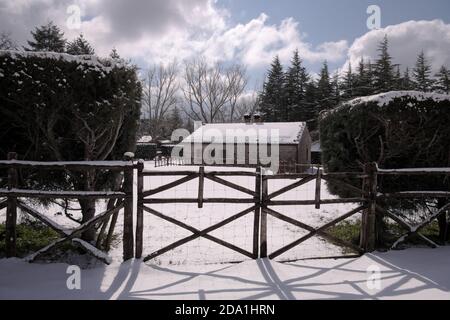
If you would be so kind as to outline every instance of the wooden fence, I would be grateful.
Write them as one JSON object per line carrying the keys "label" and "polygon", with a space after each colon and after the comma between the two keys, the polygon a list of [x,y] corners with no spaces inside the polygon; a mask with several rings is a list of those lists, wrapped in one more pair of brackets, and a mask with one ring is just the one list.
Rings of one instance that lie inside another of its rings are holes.
{"label": "wooden fence", "polygon": [[[348,248],[358,254],[372,251],[376,249],[376,215],[391,218],[407,231],[396,242],[394,247],[411,235],[416,234],[428,244],[435,247],[435,243],[420,233],[423,228],[450,208],[448,204],[419,225],[413,226],[404,221],[400,216],[385,209],[378,203],[380,199],[388,197],[413,198],[418,196],[433,198],[437,197],[450,198],[450,192],[444,191],[406,191],[393,194],[384,194],[378,193],[378,177],[384,175],[417,175],[421,174],[440,175],[450,175],[450,169],[446,168],[429,170],[425,169],[383,170],[379,169],[376,163],[365,164],[364,171],[360,172],[325,172],[320,167],[316,172],[296,173],[284,173],[272,175],[266,175],[261,172],[261,168],[257,168],[256,172],[234,171],[217,171],[205,172],[205,167],[199,167],[199,171],[176,171],[172,172],[150,171],[144,171],[142,166],[139,170],[138,177],[138,205],[136,243],[136,257],[141,258],[143,250],[143,216],[145,212],[153,215],[192,232],[190,236],[186,237],[148,255],[143,260],[147,261],[200,237],[210,240],[251,258],[266,257],[272,259],[301,244],[312,237],[317,236],[337,245]],[[204,203],[247,203],[253,206],[204,230],[197,229],[151,208],[152,204],[161,204],[164,203],[196,203],[200,209]],[[316,209],[320,209],[322,205],[335,204],[354,203],[357,207],[339,216],[319,227],[312,227],[300,219],[295,219],[271,208],[273,207],[314,205]],[[253,227],[253,251],[249,252],[208,234],[251,212],[254,212]],[[267,215],[308,231],[306,235],[272,252],[268,252],[267,245]],[[328,232],[328,230],[358,213],[362,213],[359,245],[340,239]],[[206,178],[251,196],[248,198],[204,198],[204,182]],[[153,197],[161,192],[174,188],[194,179],[198,179],[198,193],[196,198],[159,198]],[[274,200],[279,196],[289,191],[313,181],[315,182],[315,199],[301,200]],[[321,180],[338,183],[341,188],[353,193],[354,197],[331,199],[322,199]],[[180,176],[180,179],[151,190],[144,190],[143,180],[144,176]],[[221,178],[221,176],[243,176],[255,177],[255,190],[251,190]],[[288,180],[292,182],[287,186],[271,193],[268,192],[270,182],[277,179]],[[360,188],[346,182],[346,178],[361,179]]]}
{"label": "wooden fence", "polygon": [[[106,253],[99,254],[95,247],[79,238],[82,233],[112,216],[116,219],[119,211],[124,209],[123,250],[124,261],[133,257],[141,258],[143,253],[144,225],[144,213],[155,216],[191,232],[192,234],[146,256],[144,262],[153,259],[160,255],[201,237],[226,247],[250,258],[267,257],[272,259],[297,246],[314,236],[320,237],[335,244],[350,248],[359,254],[376,250],[376,217],[387,217],[393,220],[405,231],[392,247],[395,247],[412,235],[416,235],[433,248],[438,245],[421,233],[423,229],[450,209],[450,202],[418,225],[413,225],[404,220],[401,215],[385,208],[381,204],[382,200],[388,198],[405,199],[413,198],[450,199],[450,190],[437,191],[411,190],[388,194],[383,194],[378,191],[378,179],[382,176],[433,176],[437,175],[450,176],[450,168],[383,170],[374,163],[366,164],[363,172],[339,173],[325,172],[322,168],[304,173],[285,173],[266,175],[259,166],[254,172],[246,171],[207,171],[201,166],[198,170],[180,171],[145,171],[143,161],[64,162],[33,162],[16,160],[16,154],[10,153],[7,161],[0,161],[0,169],[8,169],[8,187],[0,190],[0,197],[7,197],[0,204],[0,210],[6,208],[6,256],[11,257],[16,255],[16,238],[17,208],[39,220],[57,232],[61,238],[29,256],[27,261],[32,261],[67,241],[72,241],[108,263]],[[79,171],[98,170],[108,170],[122,172],[124,177],[122,188],[116,191],[53,191],[27,190],[19,188],[18,171],[22,169]],[[45,215],[28,206],[21,198],[70,199],[118,199],[117,204],[70,231],[65,230]],[[195,203],[201,209],[205,203],[234,203],[250,204],[248,208],[203,230],[198,229],[154,209],[152,205],[166,203]],[[300,219],[295,219],[274,209],[273,207],[314,205],[319,210],[323,204],[354,203],[357,207],[318,227],[310,226]],[[249,251],[211,235],[212,231],[219,229],[240,218],[253,213],[252,251]],[[272,252],[267,251],[267,216],[275,218],[308,231],[306,235]],[[362,213],[359,246],[331,235],[329,229],[360,212]],[[215,198],[205,197],[204,183],[205,179],[209,180],[246,194],[247,198]],[[158,193],[177,187],[194,179],[198,180],[197,196],[192,198],[157,198]],[[282,194],[313,181],[315,182],[315,195],[313,199],[301,200],[275,200]],[[322,180],[337,183],[355,195],[351,197],[332,199],[322,199]],[[179,176],[177,180],[147,191],[144,186],[144,178],[154,176]],[[255,178],[255,189],[249,189],[225,179],[233,176],[246,176]],[[277,179],[290,180],[290,184],[274,192],[268,193],[270,182]],[[133,199],[137,196],[136,235],[133,231]],[[133,194],[133,171],[137,169],[137,195]],[[360,188],[348,183],[346,178],[361,179]]]}
{"label": "wooden fence", "polygon": [[[11,257],[16,256],[16,237],[17,213],[18,209],[43,223],[58,233],[61,237],[45,247],[29,255],[26,260],[32,262],[44,254],[66,242],[71,241],[105,262],[108,263],[110,260],[106,253],[99,251],[91,244],[79,238],[82,233],[107,220],[113,215],[117,218],[118,212],[124,208],[123,253],[124,260],[131,259],[134,255],[133,212],[133,171],[136,166],[132,161],[67,162],[46,162],[18,161],[16,153],[8,153],[8,161],[0,161],[0,169],[8,169],[8,185],[6,189],[0,189],[0,197],[7,197],[4,201],[0,203],[0,209],[6,208],[5,238],[6,256]],[[19,188],[18,173],[22,169],[29,169],[49,171],[62,170],[70,172],[75,171],[86,172],[90,170],[105,170],[122,172],[124,177],[122,190],[114,191],[48,191],[23,189]],[[117,204],[83,223],[79,227],[69,231],[62,227],[45,215],[37,211],[25,203],[21,198],[62,199],[118,199]],[[113,225],[110,230],[109,238],[114,230]]]}

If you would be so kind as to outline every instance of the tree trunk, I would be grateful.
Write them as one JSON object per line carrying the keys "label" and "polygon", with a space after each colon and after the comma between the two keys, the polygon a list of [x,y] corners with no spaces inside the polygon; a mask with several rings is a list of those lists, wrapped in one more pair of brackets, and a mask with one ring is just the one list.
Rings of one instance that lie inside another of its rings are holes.
{"label": "tree trunk", "polygon": [[[442,243],[445,243],[446,241],[450,241],[449,223],[447,221],[447,212],[443,212],[438,218],[439,232],[439,238]],[[446,199],[439,198],[438,201],[437,210],[439,210],[446,205]]]}
{"label": "tree trunk", "polygon": [[[82,212],[82,223],[84,223],[88,221],[94,217],[95,215],[96,210],[95,205],[96,201],[93,199],[80,199],[79,201]],[[94,227],[92,227],[83,233],[81,239],[87,241],[87,242],[91,242],[95,240],[96,231]]]}

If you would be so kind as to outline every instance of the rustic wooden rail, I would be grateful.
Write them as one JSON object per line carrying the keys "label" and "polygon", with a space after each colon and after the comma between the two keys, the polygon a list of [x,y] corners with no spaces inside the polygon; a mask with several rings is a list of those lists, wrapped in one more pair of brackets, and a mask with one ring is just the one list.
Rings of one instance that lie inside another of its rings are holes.
{"label": "rustic wooden rail", "polygon": [[[73,162],[42,162],[17,160],[17,153],[8,153],[8,160],[0,160],[0,168],[8,170],[8,184],[7,189],[0,189],[0,197],[6,197],[6,201],[0,202],[0,209],[7,207],[6,217],[5,244],[7,257],[17,256],[16,247],[17,208],[37,219],[51,228],[59,234],[61,238],[27,257],[26,260],[31,262],[63,243],[70,241],[107,263],[111,262],[107,254],[98,250],[91,244],[78,238],[87,230],[104,221],[112,215],[116,215],[120,210],[124,209],[123,256],[124,260],[131,259],[134,255],[133,214],[133,170],[138,167],[131,161],[98,161],[89,162],[85,161]],[[51,191],[19,189],[18,171],[22,169],[78,171],[97,170],[106,170],[124,172],[123,191]],[[21,198],[66,199],[117,199],[118,203],[72,230],[64,229],[45,215],[27,205]]]}

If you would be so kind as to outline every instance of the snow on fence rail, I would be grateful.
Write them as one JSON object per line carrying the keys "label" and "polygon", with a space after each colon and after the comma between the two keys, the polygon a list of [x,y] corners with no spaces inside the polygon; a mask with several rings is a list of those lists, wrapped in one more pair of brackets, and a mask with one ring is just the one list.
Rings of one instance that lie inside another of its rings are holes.
{"label": "snow on fence rail", "polygon": [[[6,199],[0,202],[0,209],[7,208],[5,228],[5,241],[6,257],[16,256],[16,240],[17,208],[37,219],[58,233],[62,237],[47,246],[28,256],[26,260],[31,262],[56,247],[68,241],[79,246],[89,253],[106,263],[110,263],[111,259],[104,253],[85,241],[78,238],[86,231],[101,223],[105,226],[104,231],[111,216],[111,222],[107,239],[111,239],[119,211],[124,209],[123,252],[124,261],[134,257],[133,210],[133,171],[137,166],[131,161],[105,161],[53,162],[18,161],[16,153],[9,153],[7,161],[0,161],[0,168],[8,169],[8,189],[0,189],[0,197],[6,197]],[[62,170],[73,171],[106,170],[123,172],[124,178],[122,191],[53,191],[18,189],[19,179],[18,169],[30,169],[42,170]],[[73,230],[64,229],[45,215],[31,208],[21,198],[68,199],[116,199],[117,203],[108,208],[105,212],[100,213]]]}

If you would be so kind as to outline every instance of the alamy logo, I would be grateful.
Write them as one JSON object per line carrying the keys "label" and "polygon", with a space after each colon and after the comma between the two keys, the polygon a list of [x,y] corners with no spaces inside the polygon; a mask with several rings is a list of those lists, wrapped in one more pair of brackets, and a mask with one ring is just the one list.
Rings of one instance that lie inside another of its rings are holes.
{"label": "alamy logo", "polygon": [[75,265],[72,265],[67,268],[66,273],[70,275],[67,279],[66,284],[67,288],[70,290],[81,290],[81,271],[80,267]]}
{"label": "alamy logo", "polygon": [[367,14],[371,15],[367,18],[367,28],[370,30],[376,30],[381,28],[381,8],[377,5],[370,5],[367,9]]}
{"label": "alamy logo", "polygon": [[76,30],[81,28],[81,8],[77,5],[70,5],[69,7],[68,5],[66,12],[69,16],[67,19],[66,24],[68,29],[72,30]]}
{"label": "alamy logo", "polygon": [[175,130],[172,135],[172,141],[182,141],[178,148],[173,148],[171,156],[174,158],[182,158],[185,164],[199,165],[203,164],[210,165],[260,165],[269,168],[272,172],[277,173],[279,168],[279,160],[280,134],[278,129],[263,129],[256,126],[249,126],[249,128],[227,129],[223,130],[199,128],[191,136],[188,130],[182,129]]}

